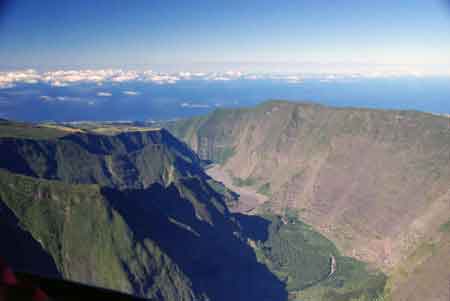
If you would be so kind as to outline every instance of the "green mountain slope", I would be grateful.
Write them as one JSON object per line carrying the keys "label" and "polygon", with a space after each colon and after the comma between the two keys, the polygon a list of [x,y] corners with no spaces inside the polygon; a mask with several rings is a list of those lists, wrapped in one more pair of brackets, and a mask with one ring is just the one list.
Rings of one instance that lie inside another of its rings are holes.
{"label": "green mountain slope", "polygon": [[264,263],[281,280],[286,283],[290,300],[357,300],[373,300],[383,296],[387,277],[382,272],[370,268],[365,264],[354,259],[341,255],[333,243],[299,220],[293,215],[286,217],[280,217],[266,213],[261,216],[236,214],[251,245],[254,249],[260,262]]}
{"label": "green mountain slope", "polygon": [[[198,157],[188,148],[164,130],[140,131],[107,136],[84,133],[65,133],[56,137],[36,137],[39,128],[26,128],[26,135],[5,135],[0,140],[0,194],[1,214],[0,232],[9,233],[4,239],[8,242],[19,241],[0,253],[13,267],[43,274],[59,275],[63,278],[161,300],[281,300],[285,298],[284,286],[265,266],[258,262],[254,253],[241,236],[239,227],[227,211],[225,195],[218,193],[221,184],[210,185],[212,181],[202,170]],[[20,257],[33,261],[38,249],[44,259],[43,266],[16,265],[20,260],[13,250],[19,246],[23,252]]]}
{"label": "green mountain slope", "polygon": [[[333,108],[312,104],[271,101],[250,109],[220,109],[206,116],[164,124],[173,134],[187,143],[204,159],[222,163],[222,169],[231,173],[238,183],[250,185],[270,196],[270,201],[264,206],[281,215],[288,210],[294,210],[296,215],[334,242],[347,255],[371,263],[389,273],[425,241],[432,240],[438,236],[440,225],[450,219],[449,185],[450,181],[450,121],[448,117],[412,111],[392,111],[346,108]],[[444,283],[446,275],[441,273],[431,278]]]}
{"label": "green mountain slope", "polygon": [[[174,264],[162,252],[152,241],[135,243],[129,229],[122,217],[109,206],[101,194],[100,187],[93,185],[69,185],[54,181],[41,180],[1,171],[1,199],[15,214],[19,219],[21,227],[29,232],[53,258],[60,273],[67,279],[128,292],[143,293],[149,296],[147,292],[137,292],[132,289],[146,279],[159,277],[167,275],[157,287],[151,288],[156,292],[164,297],[168,297],[175,292],[191,294],[189,286],[183,285],[183,279],[176,280],[181,286],[175,286],[169,279],[182,277]],[[33,272],[42,273],[41,269]],[[34,258],[33,253],[27,256]],[[161,292],[162,288],[169,292]],[[158,261],[165,262],[159,265]],[[129,280],[134,278],[133,283]],[[134,277],[129,277],[128,273]]]}

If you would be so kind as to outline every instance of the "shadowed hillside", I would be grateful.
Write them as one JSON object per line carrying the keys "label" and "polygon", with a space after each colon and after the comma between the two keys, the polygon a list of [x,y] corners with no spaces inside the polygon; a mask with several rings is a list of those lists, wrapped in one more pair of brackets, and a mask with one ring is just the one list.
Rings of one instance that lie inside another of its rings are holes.
{"label": "shadowed hillside", "polygon": [[[233,221],[226,206],[226,189],[208,177],[201,168],[199,158],[188,148],[164,130],[139,131],[107,136],[83,133],[68,133],[48,137],[36,136],[40,129],[30,126],[25,128],[20,126],[21,135],[4,135],[1,139],[0,179],[1,231],[11,244],[11,248],[0,250],[1,255],[16,268],[34,273],[61,277],[71,280],[121,291],[158,300],[282,300],[286,298],[284,284],[258,261],[253,251],[243,239],[237,223]],[[39,264],[27,264],[39,257],[43,257]]]}
{"label": "shadowed hillside", "polygon": [[[335,242],[346,255],[361,259],[389,271],[406,260],[420,245],[437,237],[440,226],[450,219],[450,121],[448,117],[412,111],[392,111],[346,108],[332,108],[314,104],[271,101],[251,109],[219,110],[203,117],[168,123],[164,125],[175,135],[190,145],[202,159],[212,160],[222,164],[222,169],[231,174],[237,184],[251,186],[270,197],[264,208],[283,215],[288,210],[294,210],[296,215]],[[447,275],[440,273],[431,278],[441,283],[445,282]]]}
{"label": "shadowed hillside", "polygon": [[378,270],[372,269],[360,261],[341,255],[333,243],[299,220],[293,214],[286,217],[275,216],[267,213],[261,216],[253,215],[235,214],[237,219],[243,227],[243,232],[247,236],[249,243],[255,251],[259,261],[263,263],[281,280],[286,283],[290,300],[336,301],[341,300],[382,300],[387,277]]}

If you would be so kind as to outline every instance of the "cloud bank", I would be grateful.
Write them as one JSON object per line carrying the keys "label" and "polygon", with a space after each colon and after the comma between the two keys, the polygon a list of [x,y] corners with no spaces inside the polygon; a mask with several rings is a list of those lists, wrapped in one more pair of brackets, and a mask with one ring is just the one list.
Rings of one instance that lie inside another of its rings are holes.
{"label": "cloud bank", "polygon": [[89,98],[85,98],[70,96],[56,96],[42,95],[38,97],[40,98],[39,99],[45,102],[92,102],[92,100],[87,99]]}
{"label": "cloud bank", "polygon": [[[316,79],[322,82],[327,82],[345,79],[410,76],[418,77],[432,75],[432,74],[406,66],[367,66],[357,69],[353,68],[329,69],[333,72],[309,72],[269,73],[249,73],[231,70],[224,72],[210,72],[206,73],[196,72],[184,72],[167,73],[157,72],[150,70],[144,71],[113,69],[58,70],[41,72],[31,69],[5,72],[0,71],[0,88],[11,88],[18,84],[30,84],[43,83],[58,87],[62,87],[79,84],[87,83],[101,85],[108,82],[113,83],[119,83],[137,81],[161,85],[173,84],[179,81],[192,80],[219,81],[242,80],[260,80],[264,79],[273,80],[280,80],[295,84],[301,84],[304,79]],[[123,94],[131,96],[139,94],[135,91],[124,91]],[[446,73],[442,73],[438,75],[450,76],[450,70]],[[112,96],[104,94],[98,96]]]}
{"label": "cloud bank", "polygon": [[211,107],[211,105],[207,104],[203,104],[191,103],[185,102],[180,105],[180,106],[184,108],[190,108],[203,109],[207,109]]}
{"label": "cloud bank", "polygon": [[97,96],[102,97],[108,97],[112,96],[112,93],[108,92],[99,92],[98,91]]}
{"label": "cloud bank", "polygon": [[131,96],[135,96],[140,94],[139,92],[133,91],[124,91],[122,92],[124,95]]}

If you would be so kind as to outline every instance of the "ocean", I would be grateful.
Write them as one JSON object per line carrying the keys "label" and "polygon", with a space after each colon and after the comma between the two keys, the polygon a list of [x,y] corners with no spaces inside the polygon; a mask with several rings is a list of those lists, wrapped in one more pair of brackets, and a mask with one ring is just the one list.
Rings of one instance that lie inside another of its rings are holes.
{"label": "ocean", "polygon": [[265,101],[275,99],[315,102],[331,106],[388,109],[415,110],[443,114],[450,114],[450,77],[398,77],[390,78],[307,79],[298,81],[260,79],[256,80],[244,79],[222,81],[208,80],[181,80],[171,84],[161,84],[139,81],[117,83],[89,84],[80,84],[57,87],[42,83],[32,84],[19,84],[13,87],[0,89],[0,118],[35,122],[50,121],[77,121],[81,120],[108,121],[119,120],[154,121],[183,118],[205,114],[217,108],[250,107]]}

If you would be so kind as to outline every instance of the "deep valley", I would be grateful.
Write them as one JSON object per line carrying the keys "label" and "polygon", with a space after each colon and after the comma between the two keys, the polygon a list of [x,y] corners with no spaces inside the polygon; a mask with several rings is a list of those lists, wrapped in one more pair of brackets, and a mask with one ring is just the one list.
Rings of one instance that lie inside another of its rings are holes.
{"label": "deep valley", "polygon": [[219,109],[205,116],[161,123],[127,123],[29,124],[2,120],[0,124],[0,232],[7,242],[0,254],[15,270],[60,279],[64,279],[158,300],[445,300],[450,268],[449,222],[450,214],[450,118],[412,111],[392,111],[346,108],[332,108],[314,104],[271,101],[253,108],[239,109]]}

